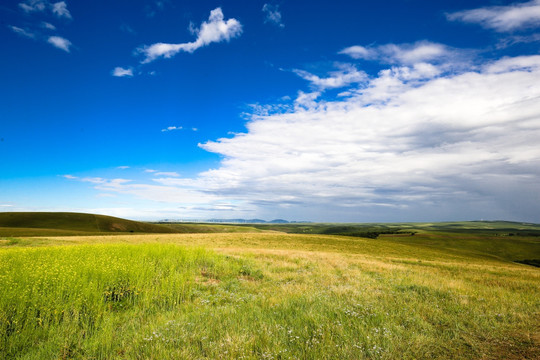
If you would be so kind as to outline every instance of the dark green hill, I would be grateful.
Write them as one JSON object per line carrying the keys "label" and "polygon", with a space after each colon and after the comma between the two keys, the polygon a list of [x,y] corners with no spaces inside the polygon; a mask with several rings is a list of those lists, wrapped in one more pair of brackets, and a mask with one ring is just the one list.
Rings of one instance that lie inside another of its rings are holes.
{"label": "dark green hill", "polygon": [[109,216],[80,213],[56,212],[6,212],[0,214],[0,235],[5,236],[30,236],[43,234],[50,235],[71,235],[95,233],[174,233],[181,232],[168,226],[134,221]]}

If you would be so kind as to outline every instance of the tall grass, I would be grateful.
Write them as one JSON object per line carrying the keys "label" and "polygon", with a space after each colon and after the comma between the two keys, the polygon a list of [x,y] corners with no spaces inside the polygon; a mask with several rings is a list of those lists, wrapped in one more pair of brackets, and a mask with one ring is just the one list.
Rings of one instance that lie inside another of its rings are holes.
{"label": "tall grass", "polygon": [[[215,235],[159,235],[71,239],[68,243],[95,241],[128,241],[153,242],[148,244],[126,244],[112,243],[26,248],[24,242],[0,248],[0,349],[0,358],[31,359],[432,359],[534,359],[540,357],[540,272],[535,268],[482,257],[445,253],[444,249],[414,247],[367,239],[259,234],[219,234]],[[204,250],[201,245],[217,250]],[[183,247],[169,242],[193,246]]]}
{"label": "tall grass", "polygon": [[102,245],[70,247],[20,248],[0,251],[0,345],[0,358],[9,358],[36,351],[43,357],[58,355],[69,357],[88,353],[101,358],[110,358],[110,340],[118,337],[117,330],[134,319],[145,319],[177,308],[193,297],[203,276],[228,279],[245,272],[246,265],[232,259],[201,249],[187,249],[174,245]]}

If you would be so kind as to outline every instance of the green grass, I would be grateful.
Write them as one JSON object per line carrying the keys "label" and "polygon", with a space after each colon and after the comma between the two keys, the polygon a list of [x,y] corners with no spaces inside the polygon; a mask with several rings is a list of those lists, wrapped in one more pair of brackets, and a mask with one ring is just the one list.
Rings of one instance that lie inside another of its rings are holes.
{"label": "green grass", "polygon": [[256,232],[261,232],[265,231],[256,228],[252,226],[245,226],[225,224],[194,223],[157,223],[162,224],[179,232],[180,233],[243,233],[247,232],[251,233]]}
{"label": "green grass", "polygon": [[524,235],[531,236],[540,236],[540,225],[536,224],[502,221],[464,221],[462,222],[413,223],[389,223],[335,224],[316,223],[294,224],[251,224],[250,226],[263,230],[267,230],[280,231],[288,233],[303,234],[326,234],[355,236],[373,238],[377,237],[378,234],[413,233],[420,231],[456,233],[477,233],[504,236]]}
{"label": "green grass", "polygon": [[44,212],[40,213],[30,212],[0,212],[0,236],[28,236],[51,235],[82,235],[96,233],[173,233],[177,231],[166,226],[140,222],[102,215],[87,214],[81,213],[66,213]]}
{"label": "green grass", "polygon": [[255,227],[214,224],[184,223],[156,223],[140,222],[102,215],[78,213],[30,212],[0,212],[0,236],[6,237],[59,236],[71,236],[109,234],[156,233],[210,233],[233,232],[263,232]]}
{"label": "green grass", "polygon": [[421,231],[413,236],[390,234],[373,239],[340,236],[273,233],[171,234],[22,238],[6,238],[0,241],[0,321],[0,358],[29,359],[402,359],[540,359],[540,271],[536,267],[512,262],[526,255],[538,256],[540,238]]}

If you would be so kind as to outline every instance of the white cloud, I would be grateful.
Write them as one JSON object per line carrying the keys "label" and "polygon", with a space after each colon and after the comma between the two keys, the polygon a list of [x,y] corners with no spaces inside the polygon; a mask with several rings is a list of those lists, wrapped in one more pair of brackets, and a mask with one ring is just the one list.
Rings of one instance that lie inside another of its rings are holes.
{"label": "white cloud", "polygon": [[56,26],[53,25],[53,24],[46,22],[42,22],[41,25],[44,28],[50,30],[56,30]]}
{"label": "white cloud", "polygon": [[166,132],[171,131],[184,129],[183,128],[182,126],[169,126],[169,127],[162,129],[161,132]]}
{"label": "white cloud", "polygon": [[268,4],[264,4],[262,10],[265,14],[265,23],[271,23],[276,25],[282,28],[284,27],[282,20],[281,12],[279,10],[279,6],[277,5]]}
{"label": "white cloud", "polygon": [[[217,167],[188,178],[149,169],[152,174],[146,182],[121,179],[82,178],[104,193],[127,195],[155,204],[173,204],[182,212],[191,216],[208,216],[209,211],[220,210],[226,215],[335,221],[423,221],[490,218],[540,222],[540,146],[540,56],[522,56],[502,59],[456,73],[438,73],[437,67],[423,62],[386,69],[358,85],[353,84],[348,97],[330,101],[321,99],[320,92],[300,93],[293,104],[279,112],[270,111],[253,114],[247,124],[247,132],[199,145],[204,149],[221,155],[223,159]],[[424,81],[415,81],[421,72]]]}
{"label": "white cloud", "polygon": [[47,6],[47,2],[42,0],[28,0],[26,1],[18,4],[20,8],[24,11],[28,13],[33,12],[40,12],[45,10]]}
{"label": "white cloud", "polygon": [[128,169],[131,167],[129,166],[118,166],[117,169],[122,169],[123,170]]}
{"label": "white cloud", "polygon": [[154,175],[156,176],[173,177],[181,177],[179,176],[181,175],[176,172],[155,172]]}
{"label": "white cloud", "polygon": [[476,23],[485,28],[494,30],[498,32],[505,32],[528,28],[533,28],[540,27],[540,0],[533,0],[528,2],[511,4],[506,6],[494,6],[456,12],[447,15],[448,20],[459,21],[470,23]]}
{"label": "white cloud", "polygon": [[35,39],[36,37],[36,35],[30,31],[26,29],[21,28],[16,26],[8,26],[12,31],[24,37]]}
{"label": "white cloud", "polygon": [[132,68],[128,68],[116,67],[112,72],[112,76],[119,77],[132,77],[133,75],[133,70]]}
{"label": "white cloud", "polygon": [[208,22],[203,22],[199,29],[193,29],[193,32],[197,35],[197,39],[193,42],[176,44],[158,43],[148,46],[142,47],[136,50],[146,56],[142,63],[148,63],[160,57],[167,58],[172,57],[181,51],[191,53],[198,49],[211,43],[218,42],[227,41],[240,35],[242,31],[242,25],[234,18],[224,21],[224,16],[221,8],[217,8],[211,11]]}
{"label": "white cloud", "polygon": [[148,173],[154,173],[158,171],[154,169],[153,169],[147,169],[143,172]]}
{"label": "white cloud", "polygon": [[79,178],[79,180],[83,182],[87,182],[95,184],[102,184],[107,182],[107,180],[103,178],[99,177],[85,177],[83,178]]}
{"label": "white cloud", "polygon": [[326,89],[340,88],[355,83],[365,82],[367,79],[367,74],[357,69],[353,65],[347,64],[336,64],[339,70],[330,72],[328,77],[322,78],[303,70],[296,69],[292,71],[302,78],[310,82],[314,88],[322,91]]}
{"label": "white cloud", "polygon": [[408,65],[423,62],[428,62],[439,61],[450,58],[455,55],[453,51],[445,45],[426,41],[420,41],[412,44],[387,44],[373,47],[353,46],[343,49],[338,53],[347,55],[355,59],[372,60],[376,60],[390,64],[403,64]]}
{"label": "white cloud", "polygon": [[70,19],[72,18],[71,14],[67,8],[67,6],[66,2],[62,1],[58,2],[51,5],[51,10],[57,17]]}
{"label": "white cloud", "polygon": [[481,70],[429,79],[421,83],[411,82],[392,70],[383,71],[364,88],[359,88],[353,97],[341,100],[313,102],[312,106],[278,114],[258,115],[247,125],[247,133],[202,144],[202,148],[225,157],[220,167],[201,174],[199,181],[204,180],[205,188],[213,193],[248,202],[267,209],[277,209],[284,205],[297,212],[318,213],[321,220],[327,214],[347,208],[348,218],[364,214],[388,219],[392,216],[413,219],[429,219],[491,217],[537,219],[540,188],[540,149],[536,140],[540,133],[540,57],[521,57],[502,60],[485,65]]}
{"label": "white cloud", "polygon": [[[71,14],[67,8],[67,3],[64,1],[54,3],[44,0],[27,0],[27,1],[19,3],[19,7],[26,13],[43,12],[48,9],[56,16],[60,18],[65,18],[70,19],[72,18]],[[54,27],[52,24],[46,23],[50,25]]]}
{"label": "white cloud", "polygon": [[510,57],[506,57],[494,63],[489,64],[485,66],[485,71],[491,73],[502,73],[516,71],[535,71],[540,69],[540,55],[533,56],[526,56]]}
{"label": "white cloud", "polygon": [[49,43],[56,47],[69,53],[70,52],[70,48],[72,44],[70,41],[64,38],[57,36],[50,36],[48,39],[48,43]]}

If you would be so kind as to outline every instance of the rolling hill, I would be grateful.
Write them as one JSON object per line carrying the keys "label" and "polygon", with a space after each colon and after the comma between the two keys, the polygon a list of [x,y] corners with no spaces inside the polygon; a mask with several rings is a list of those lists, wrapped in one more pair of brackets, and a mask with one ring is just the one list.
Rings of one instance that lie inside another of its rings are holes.
{"label": "rolling hill", "polygon": [[181,232],[165,225],[153,224],[123,219],[109,216],[80,213],[58,212],[6,212],[0,214],[0,235],[5,236],[28,236],[51,235],[72,235],[102,233],[175,233]]}

